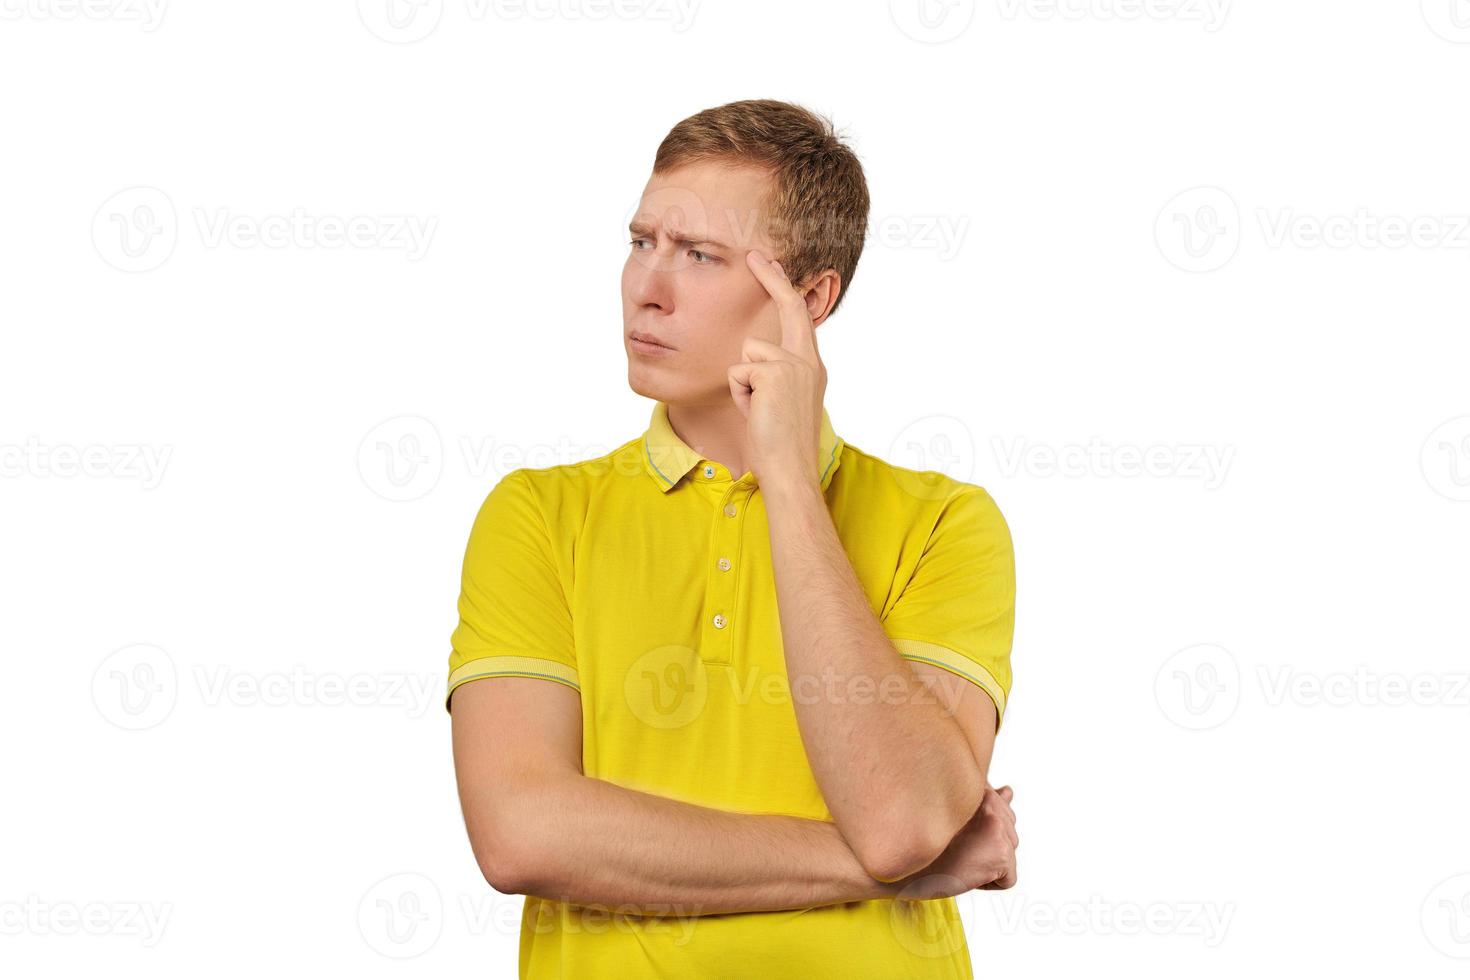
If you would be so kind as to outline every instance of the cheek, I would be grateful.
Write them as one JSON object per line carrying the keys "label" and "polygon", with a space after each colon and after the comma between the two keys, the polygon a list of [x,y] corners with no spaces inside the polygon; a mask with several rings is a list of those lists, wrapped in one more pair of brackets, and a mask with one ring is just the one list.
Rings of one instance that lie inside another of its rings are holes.
{"label": "cheek", "polygon": [[625,303],[629,300],[630,294],[630,273],[632,269],[632,259],[630,255],[626,260],[620,274],[620,293]]}
{"label": "cheek", "polygon": [[705,325],[702,331],[708,338],[710,347],[732,355],[738,360],[739,351],[745,338],[750,336],[765,337],[766,330],[763,321],[764,291],[757,292],[746,283],[736,281],[723,284],[723,288],[705,291],[697,298],[698,314],[695,321]]}
{"label": "cheek", "polygon": [[769,297],[761,285],[747,274],[736,275],[732,274],[721,290],[718,302],[718,315],[728,330],[739,334],[741,338],[751,335],[760,336],[763,332],[764,311]]}

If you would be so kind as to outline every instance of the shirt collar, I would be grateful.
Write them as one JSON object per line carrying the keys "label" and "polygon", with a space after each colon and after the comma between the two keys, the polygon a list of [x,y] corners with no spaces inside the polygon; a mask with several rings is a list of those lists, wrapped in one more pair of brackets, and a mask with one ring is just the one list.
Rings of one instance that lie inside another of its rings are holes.
{"label": "shirt collar", "polygon": [[[668,404],[662,401],[656,401],[652,413],[650,425],[642,437],[645,459],[645,469],[662,491],[666,492],[674,486],[705,457],[685,443],[674,431],[668,419]],[[835,433],[828,412],[823,406],[817,466],[821,489],[826,490],[839,464],[844,440]]]}

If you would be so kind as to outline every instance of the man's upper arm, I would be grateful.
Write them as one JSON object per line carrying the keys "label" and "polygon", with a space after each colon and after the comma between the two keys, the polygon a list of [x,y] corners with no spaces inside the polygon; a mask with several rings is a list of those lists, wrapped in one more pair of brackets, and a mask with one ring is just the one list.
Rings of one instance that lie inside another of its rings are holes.
{"label": "man's upper arm", "polygon": [[526,470],[516,470],[504,476],[490,492],[476,516],[465,552],[458,605],[459,622],[452,635],[446,709],[459,685],[486,678],[513,676],[548,680],[580,692],[570,609],[556,557],[556,550]]}
{"label": "man's upper arm", "polygon": [[582,718],[571,617],[555,556],[555,550],[526,472],[516,471],[503,478],[490,492],[476,517],[465,553],[459,602],[459,622],[452,636],[446,707],[451,713],[454,762],[461,804],[472,848],[486,879],[501,892],[518,892],[535,860],[541,787],[582,772]]}
{"label": "man's upper arm", "polygon": [[951,672],[927,662],[909,659],[909,666],[917,676],[931,679],[933,695],[948,711],[952,712],[965,735],[981,775],[987,777],[995,743],[998,725],[995,704],[982,688],[968,681],[958,680]]}
{"label": "man's upper arm", "polygon": [[522,892],[537,866],[546,797],[541,791],[559,780],[581,774],[582,732],[579,694],[566,686],[532,678],[506,676],[466,685],[455,696],[451,722],[455,772],[462,812],[473,853],[486,880],[499,892],[510,894]]}
{"label": "man's upper arm", "polygon": [[[1015,589],[1014,553],[1008,526],[993,499],[983,488],[966,485],[946,501],[909,581],[881,623],[901,655],[921,674],[936,678],[935,694],[943,698],[946,691],[958,692],[955,708],[983,770],[988,763],[990,748],[1004,715],[1012,677],[1010,659],[1014,625]],[[982,691],[990,697],[974,697]],[[968,682],[959,686],[956,677]]]}

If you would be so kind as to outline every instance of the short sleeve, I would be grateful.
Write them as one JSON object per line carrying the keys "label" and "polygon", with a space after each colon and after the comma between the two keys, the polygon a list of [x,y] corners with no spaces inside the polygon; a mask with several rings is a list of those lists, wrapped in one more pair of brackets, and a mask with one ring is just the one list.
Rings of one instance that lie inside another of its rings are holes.
{"label": "short sleeve", "polygon": [[464,557],[460,595],[458,601],[459,622],[452,634],[446,709],[456,687],[469,681],[498,676],[538,677],[579,689],[571,614],[546,523],[525,470],[516,470],[503,477],[485,499],[474,521]]}
{"label": "short sleeve", "polygon": [[967,484],[948,499],[933,528],[912,575],[881,624],[904,658],[933,664],[973,682],[987,692],[995,703],[998,730],[1012,682],[1010,659],[1014,625],[1015,583],[1013,547],[1009,529],[997,505],[984,489]]}

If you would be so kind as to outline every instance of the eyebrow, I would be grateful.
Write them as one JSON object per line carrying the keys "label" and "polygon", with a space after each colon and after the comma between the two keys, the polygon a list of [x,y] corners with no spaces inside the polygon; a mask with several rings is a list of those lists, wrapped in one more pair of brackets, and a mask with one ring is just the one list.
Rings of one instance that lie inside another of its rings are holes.
{"label": "eyebrow", "polygon": [[[706,245],[728,250],[733,247],[722,242],[708,238],[695,239],[687,237],[683,237],[682,233],[670,232],[668,237],[677,245]],[[641,221],[635,221],[629,224],[629,231],[636,236],[645,237],[656,237],[653,228]]]}

